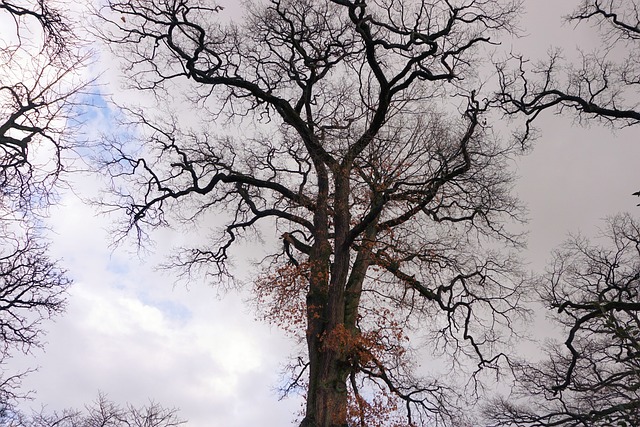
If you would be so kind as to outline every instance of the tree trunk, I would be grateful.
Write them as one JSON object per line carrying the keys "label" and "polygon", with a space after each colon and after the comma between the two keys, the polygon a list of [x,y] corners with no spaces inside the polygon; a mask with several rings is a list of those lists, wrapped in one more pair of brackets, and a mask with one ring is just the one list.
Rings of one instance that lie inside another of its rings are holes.
{"label": "tree trunk", "polygon": [[[299,427],[347,427],[347,409],[348,399],[346,383],[348,375],[347,365],[340,358],[337,352],[333,350],[316,351],[310,359],[310,365],[309,384],[307,400],[306,415]],[[322,345],[319,339],[314,345]]]}
{"label": "tree trunk", "polygon": [[[324,292],[310,293],[307,299],[307,339],[309,359],[309,384],[307,398],[306,415],[300,426],[305,427],[347,427],[347,407],[348,399],[346,382],[349,374],[349,362],[345,359],[349,356],[339,344],[339,337],[344,328],[344,292],[335,292],[325,281]],[[310,289],[319,287],[311,285]]]}
{"label": "tree trunk", "polygon": [[[350,184],[348,167],[343,167],[335,176],[335,196],[333,217],[334,227],[333,263],[331,263],[331,246],[329,242],[329,226],[324,213],[319,208],[316,213],[315,224],[322,233],[317,233],[310,259],[311,264],[309,293],[307,299],[307,338],[309,357],[309,385],[307,397],[306,415],[299,427],[347,427],[347,407],[348,403],[347,380],[350,370],[347,351],[339,345],[339,337],[345,337],[345,288],[349,274],[350,264],[350,249],[347,240],[350,220],[349,203]],[[333,342],[332,338],[337,338],[338,342]]]}

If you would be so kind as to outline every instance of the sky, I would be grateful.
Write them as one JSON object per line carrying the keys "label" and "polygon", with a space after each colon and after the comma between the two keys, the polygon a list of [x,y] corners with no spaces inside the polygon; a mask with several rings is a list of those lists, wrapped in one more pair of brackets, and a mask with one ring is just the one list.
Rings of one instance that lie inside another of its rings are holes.
{"label": "sky", "polygon": [[[192,427],[266,425],[291,425],[302,407],[300,398],[278,399],[277,387],[281,382],[280,371],[294,345],[280,331],[255,319],[246,294],[231,291],[225,294],[203,283],[175,284],[175,274],[155,268],[173,248],[185,239],[179,232],[164,231],[154,235],[154,249],[139,254],[130,244],[114,248],[109,229],[115,219],[100,214],[76,195],[68,191],[51,211],[52,254],[65,267],[75,282],[70,289],[66,313],[47,325],[46,347],[26,356],[16,355],[6,367],[17,370],[38,365],[39,369],[24,380],[24,388],[38,391],[24,407],[58,409],[83,406],[102,392],[118,403],[144,404],[151,399],[166,406],[179,408]],[[530,154],[514,160],[513,167],[519,178],[515,190],[530,212],[528,247],[524,254],[532,269],[541,270],[552,251],[572,232],[595,233],[605,217],[627,210],[640,217],[640,200],[630,195],[640,189],[640,127],[614,131],[594,123],[588,128],[577,126],[570,117],[560,117],[548,112],[537,123],[542,133]],[[563,44],[569,54],[578,46],[597,44],[597,32],[586,26],[575,29],[560,19],[574,7],[574,1],[525,0],[527,12],[521,23],[528,36],[513,41],[514,48],[541,59],[550,47]],[[94,195],[100,184],[97,178],[81,177],[76,183],[77,192],[86,197]],[[249,280],[253,265],[241,259],[240,274]],[[237,13],[231,1],[219,1],[231,13]],[[117,74],[117,68],[107,68],[107,82]],[[96,120],[110,121],[109,113],[96,114]]]}

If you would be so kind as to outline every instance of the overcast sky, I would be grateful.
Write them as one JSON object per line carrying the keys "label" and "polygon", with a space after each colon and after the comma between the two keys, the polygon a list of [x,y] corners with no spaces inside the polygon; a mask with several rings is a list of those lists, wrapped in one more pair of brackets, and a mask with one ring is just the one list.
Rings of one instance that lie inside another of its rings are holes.
{"label": "overcast sky", "polygon": [[[47,405],[51,409],[79,407],[95,398],[99,389],[115,402],[141,404],[152,399],[167,406],[180,408],[180,413],[193,427],[266,425],[289,425],[300,409],[301,401],[294,399],[278,401],[279,372],[292,346],[278,330],[256,321],[244,295],[232,292],[223,297],[214,289],[195,282],[188,287],[176,286],[171,272],[158,272],[153,269],[170,248],[182,241],[179,233],[166,232],[155,236],[156,252],[139,256],[126,247],[110,249],[109,219],[96,215],[94,208],[86,205],[73,194],[65,194],[59,206],[52,210],[50,225],[53,231],[53,256],[60,259],[75,283],[70,290],[68,312],[48,326],[46,352],[36,350],[32,356],[16,357],[7,365],[10,369],[38,365],[40,369],[25,380],[24,387],[38,391],[31,406]],[[552,249],[564,240],[568,232],[594,233],[604,217],[623,211],[640,214],[639,201],[630,194],[640,189],[640,127],[613,132],[596,124],[588,129],[572,126],[572,119],[547,113],[539,123],[542,133],[532,153],[513,164],[519,178],[516,192],[529,208],[529,247],[525,255],[534,269],[542,268]],[[561,16],[573,9],[574,1],[526,0],[527,13],[522,23],[529,36],[513,43],[527,55],[542,58],[548,48],[561,42],[569,52],[578,45],[589,48],[597,42],[596,32],[586,27],[576,30],[562,23]],[[94,184],[83,177],[78,186],[87,196],[94,190]],[[220,0],[230,13],[234,2]],[[247,265],[247,278],[252,266]]]}

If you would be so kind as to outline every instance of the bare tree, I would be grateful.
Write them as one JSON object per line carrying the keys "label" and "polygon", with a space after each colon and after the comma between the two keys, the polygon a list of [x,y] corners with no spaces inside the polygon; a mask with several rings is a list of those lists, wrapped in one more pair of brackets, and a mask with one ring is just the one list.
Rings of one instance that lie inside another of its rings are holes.
{"label": "bare tree", "polygon": [[69,282],[62,271],[47,257],[47,247],[30,236],[27,231],[25,240],[21,237],[15,239],[12,245],[8,245],[9,241],[4,240],[5,246],[0,251],[0,338],[6,354],[9,347],[16,347],[27,351],[30,346],[40,344],[38,337],[42,334],[40,322],[52,315],[62,311],[64,306],[64,292]]}
{"label": "bare tree", "polygon": [[[55,199],[55,190],[64,167],[63,154],[71,146],[74,111],[74,98],[84,86],[77,81],[76,72],[85,59],[77,54],[77,42],[63,17],[50,1],[2,1],[0,8],[4,26],[0,31],[0,312],[0,358],[3,363],[14,350],[28,352],[32,346],[41,346],[42,322],[64,310],[64,293],[70,282],[63,272],[48,256],[47,243],[41,238],[42,218],[47,208]],[[3,406],[20,395],[17,388],[21,374],[4,377],[0,390]]]}
{"label": "bare tree", "polygon": [[[639,231],[637,222],[627,215],[620,215],[610,220],[605,236],[610,241],[604,246],[595,246],[581,236],[571,240],[557,253],[544,287],[543,301],[556,313],[554,317],[566,330],[565,345],[549,345],[547,361],[538,365],[523,362],[518,369],[520,383],[509,398],[497,402],[486,410],[493,426],[630,426],[640,424],[638,336],[638,290],[640,274]],[[529,137],[534,121],[546,110],[575,114],[579,122],[600,121],[614,127],[637,126],[640,122],[640,61],[635,53],[640,47],[640,4],[635,0],[581,0],[579,5],[566,21],[582,25],[591,24],[600,31],[602,44],[594,49],[580,52],[580,62],[572,65],[565,62],[560,51],[554,52],[549,59],[533,65],[522,56],[515,56],[518,67],[510,69],[508,61],[498,66],[501,90],[499,101],[508,115],[524,114],[527,118],[524,137]]]}
{"label": "bare tree", "polygon": [[59,412],[47,413],[44,409],[40,412],[29,415],[19,412],[8,411],[0,415],[0,425],[4,427],[131,427],[176,427],[187,423],[178,417],[177,410],[166,408],[152,401],[147,406],[137,407],[130,405],[123,407],[108,399],[104,394],[100,394],[95,402],[86,406],[83,410],[66,410]]}
{"label": "bare tree", "polygon": [[[151,229],[183,223],[206,227],[207,214],[216,213],[228,222],[202,246],[183,249],[172,262],[188,275],[202,269],[214,285],[230,279],[229,260],[238,241],[267,226],[276,231],[280,244],[263,263],[263,270],[253,287],[264,317],[294,332],[307,345],[294,367],[291,387],[300,386],[307,399],[302,426],[391,425],[465,425],[461,391],[439,378],[422,377],[413,370],[411,333],[429,337],[428,350],[449,356],[451,365],[459,369],[468,356],[479,370],[499,365],[506,331],[520,312],[519,300],[523,282],[515,258],[489,249],[499,242],[518,248],[521,239],[506,228],[505,221],[519,220],[520,208],[510,193],[511,181],[506,164],[519,146],[500,142],[485,117],[492,104],[477,75],[493,36],[514,30],[518,1],[276,0],[249,5],[242,21],[229,23],[224,8],[204,1],[111,0],[100,12],[99,34],[125,62],[126,76],[135,88],[152,93],[162,105],[158,113],[132,107],[127,111],[135,142],[116,134],[105,152],[104,169],[113,179],[114,198],[102,201],[108,209],[121,209],[129,215],[124,229],[143,240]],[[174,110],[181,90],[192,103],[187,117]]]}
{"label": "bare tree", "polygon": [[505,111],[509,114],[525,113],[528,117],[525,135],[529,133],[531,125],[542,111],[552,109],[563,112],[574,110],[580,120],[594,119],[603,121],[615,126],[630,126],[640,124],[640,61],[635,53],[640,47],[640,3],[636,0],[581,0],[580,5],[566,20],[579,24],[591,23],[601,31],[602,45],[590,50],[581,51],[581,62],[573,65],[564,63],[561,51],[555,51],[547,61],[539,62],[533,66],[522,56],[515,57],[520,66],[511,68],[508,61],[498,66],[501,83],[502,100]]}
{"label": "bare tree", "polygon": [[640,224],[628,215],[620,215],[611,219],[603,235],[608,240],[605,246],[594,245],[582,237],[573,238],[557,253],[544,285],[544,300],[555,313],[555,319],[564,327],[567,337],[563,345],[556,343],[548,347],[548,360],[538,365],[524,365],[520,367],[521,382],[516,391],[516,400],[513,395],[508,401],[500,401],[488,411],[496,426],[546,427],[551,426],[615,426],[628,427],[640,424],[640,228]]}
{"label": "bare tree", "polygon": [[[74,97],[84,86],[78,83],[74,78],[85,57],[77,55],[73,48],[74,40],[60,14],[45,1],[19,6],[3,0],[0,4],[0,13],[7,15],[14,23],[13,33],[9,28],[3,29],[3,43],[0,48],[0,207],[10,211],[18,210],[25,212],[48,205],[54,187],[64,166],[61,157],[64,150],[70,148],[74,113]],[[35,27],[34,23],[40,24],[41,28]]]}

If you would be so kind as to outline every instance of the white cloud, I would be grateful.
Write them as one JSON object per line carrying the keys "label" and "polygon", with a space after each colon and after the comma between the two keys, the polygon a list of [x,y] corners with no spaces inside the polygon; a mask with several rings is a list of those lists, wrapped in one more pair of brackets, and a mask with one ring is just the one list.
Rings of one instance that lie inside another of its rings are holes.
{"label": "white cloud", "polygon": [[[286,425],[299,406],[295,400],[278,404],[275,390],[278,380],[279,364],[285,360],[290,348],[283,336],[256,321],[240,294],[232,293],[220,300],[218,291],[202,283],[192,283],[189,287],[175,286],[173,274],[152,269],[161,258],[151,255],[143,262],[127,248],[109,249],[109,218],[96,216],[93,209],[68,193],[51,213],[51,226],[54,231],[52,251],[76,282],[70,289],[68,311],[52,325],[48,325],[46,352],[35,351],[34,357],[16,357],[12,362],[12,368],[40,365],[40,371],[27,377],[24,387],[38,391],[33,408],[46,404],[50,409],[82,406],[91,401],[100,389],[116,402],[142,404],[152,398],[167,406],[180,408],[182,416],[190,420],[190,426],[241,426],[252,420],[256,422],[272,417],[274,425]],[[163,232],[163,240],[156,242],[159,249],[169,249],[180,237]],[[76,184],[76,192],[90,193],[95,185],[95,181],[82,179]]]}

